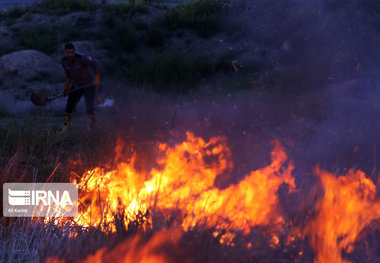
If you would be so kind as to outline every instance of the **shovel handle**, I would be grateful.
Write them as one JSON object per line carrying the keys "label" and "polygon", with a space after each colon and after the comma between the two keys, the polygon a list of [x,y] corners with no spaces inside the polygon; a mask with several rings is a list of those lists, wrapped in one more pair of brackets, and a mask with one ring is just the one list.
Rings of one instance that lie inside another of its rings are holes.
{"label": "shovel handle", "polygon": [[59,95],[49,97],[48,96],[47,101],[55,100],[53,99],[59,98],[64,96],[64,94],[59,94]]}
{"label": "shovel handle", "polygon": [[[47,98],[47,101],[49,101],[65,96],[63,93],[58,95],[52,96]],[[84,88],[91,87],[91,84],[90,86],[80,87],[74,88],[76,89],[69,90],[67,94],[69,94],[73,92],[77,91]]]}

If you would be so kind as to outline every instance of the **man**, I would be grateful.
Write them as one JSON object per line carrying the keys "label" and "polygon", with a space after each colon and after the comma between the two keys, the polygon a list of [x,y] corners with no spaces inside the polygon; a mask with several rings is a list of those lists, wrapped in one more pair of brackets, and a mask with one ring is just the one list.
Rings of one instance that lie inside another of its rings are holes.
{"label": "man", "polygon": [[[90,131],[93,127],[95,122],[95,113],[94,102],[100,78],[99,75],[99,62],[91,57],[80,54],[75,51],[75,46],[71,43],[65,44],[65,51],[66,55],[62,58],[61,62],[66,74],[66,79],[64,87],[64,95],[69,97],[68,98],[65,111],[65,115],[64,132],[70,124],[72,114],[75,109],[80,99],[84,94],[88,118],[88,128]],[[95,75],[94,77],[89,67],[92,67],[95,71]],[[69,93],[69,91],[77,88],[78,90]]]}

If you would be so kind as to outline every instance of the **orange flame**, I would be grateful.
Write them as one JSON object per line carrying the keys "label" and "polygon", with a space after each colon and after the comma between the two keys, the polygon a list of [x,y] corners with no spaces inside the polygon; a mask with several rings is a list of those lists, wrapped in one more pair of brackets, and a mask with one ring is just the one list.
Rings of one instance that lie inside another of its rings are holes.
{"label": "orange flame", "polygon": [[[289,185],[290,190],[295,190],[295,183],[291,173],[294,167],[291,163],[284,167],[287,157],[279,142],[275,141],[272,156],[272,162],[268,167],[252,172],[238,184],[221,190],[214,186],[215,179],[218,175],[232,170],[233,165],[229,158],[231,154],[229,148],[225,146],[225,139],[220,137],[211,138],[208,142],[187,131],[187,140],[173,147],[163,144],[158,146],[162,157],[156,161],[161,168],[152,170],[146,173],[134,169],[135,157],[129,162],[119,162],[115,170],[109,171],[100,168],[96,168],[86,173],[78,183],[78,187],[81,191],[81,203],[87,205],[87,209],[81,212],[74,220],[79,224],[85,226],[111,225],[111,230],[115,231],[114,215],[121,212],[125,218],[125,227],[132,220],[136,219],[139,211],[144,214],[149,210],[173,210],[180,211],[183,216],[182,227],[186,230],[199,224],[226,229],[237,229],[248,233],[253,226],[283,223],[283,219],[277,208],[278,200],[277,192],[280,185],[284,183]],[[117,151],[119,160],[121,151],[118,147]]]}
{"label": "orange flame", "polygon": [[[282,184],[287,184],[290,192],[296,191],[295,178],[291,175],[294,168],[292,162],[287,162],[287,155],[279,142],[275,140],[270,163],[267,167],[251,172],[237,184],[221,190],[214,186],[215,178],[225,173],[231,173],[234,165],[230,160],[231,152],[227,146],[225,138],[215,137],[207,141],[187,131],[187,140],[173,147],[163,143],[157,145],[160,157],[156,161],[159,167],[148,171],[135,170],[136,156],[127,160],[123,154],[123,142],[119,141],[116,151],[116,169],[108,170],[98,167],[85,173],[79,181],[81,211],[74,221],[81,226],[99,226],[104,230],[116,231],[118,223],[114,215],[122,215],[121,220],[122,225],[127,228],[131,222],[150,219],[148,223],[141,224],[146,228],[151,224],[156,224],[161,213],[167,211],[175,211],[179,213],[179,227],[186,231],[199,225],[215,228],[214,237],[219,237],[220,242],[226,245],[234,246],[235,229],[247,234],[255,226],[282,226],[286,223],[281,213],[277,192]],[[370,179],[366,178],[363,172],[350,170],[347,175],[338,178],[317,168],[315,172],[322,183],[315,189],[324,191],[324,196],[315,203],[315,216],[307,223],[306,227],[287,237],[286,246],[290,246],[296,239],[310,237],[310,244],[315,253],[314,262],[349,262],[341,257],[343,251],[349,253],[353,251],[353,244],[362,230],[374,220],[380,219],[380,201],[376,200],[376,187]],[[164,234],[160,234],[150,240],[147,247],[140,246],[142,239],[138,236],[127,241],[113,250],[101,249],[93,256],[88,257],[84,262],[94,262],[98,259],[113,259],[113,253],[120,253],[127,256],[123,258],[127,263],[142,252],[140,262],[164,262],[168,260],[161,255],[149,253],[150,249],[168,241],[169,229]],[[269,246],[275,249],[282,245],[280,239],[273,230],[269,235]],[[247,248],[253,247],[253,243],[247,243]],[[297,255],[302,256],[304,252],[300,250]],[[125,246],[132,247],[128,252]],[[154,216],[143,217],[149,213]]]}
{"label": "orange flame", "polygon": [[[156,233],[147,241],[143,239],[140,235],[136,235],[132,238],[127,239],[119,244],[114,248],[110,249],[106,247],[97,250],[93,255],[89,255],[83,260],[76,262],[87,263],[99,263],[103,262],[124,263],[168,263],[173,262],[165,254],[165,248],[167,248],[169,244],[175,247],[181,237],[182,233],[178,228],[173,230],[162,230]],[[47,258],[46,263],[64,263],[64,260],[57,258]]]}
{"label": "orange flame", "polygon": [[176,245],[181,236],[181,230],[163,230],[156,233],[150,238],[148,242],[144,243],[139,234],[132,238],[128,239],[112,249],[103,248],[98,250],[94,255],[90,255],[81,263],[95,263],[99,262],[128,263],[167,263],[172,261],[163,253],[165,252],[162,248],[165,244],[166,248],[168,244]]}
{"label": "orange flame", "polygon": [[364,172],[358,171],[350,170],[346,176],[342,176],[337,178],[333,175],[317,168],[315,173],[319,176],[324,192],[324,197],[316,203],[317,214],[315,218],[308,224],[303,233],[311,236],[311,245],[316,254],[314,262],[350,262],[343,259],[341,254],[343,250],[350,254],[354,249],[353,244],[357,238],[358,234],[369,224],[374,220],[380,218],[380,202],[375,200],[376,187],[370,179],[366,178]]}

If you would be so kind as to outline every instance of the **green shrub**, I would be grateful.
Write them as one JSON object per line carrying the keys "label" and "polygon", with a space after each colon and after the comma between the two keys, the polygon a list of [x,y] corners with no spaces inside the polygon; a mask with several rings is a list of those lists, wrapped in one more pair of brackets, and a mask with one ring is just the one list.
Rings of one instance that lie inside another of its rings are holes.
{"label": "green shrub", "polygon": [[21,45],[25,46],[27,48],[31,49],[35,49],[43,52],[49,54],[54,52],[57,46],[57,42],[56,33],[54,29],[50,27],[46,26],[42,26],[38,27],[22,30],[17,33],[18,39]]}
{"label": "green shrub", "polygon": [[7,109],[2,105],[0,105],[0,117],[7,117],[11,115]]}
{"label": "green shrub", "polygon": [[137,46],[138,42],[137,36],[135,31],[129,23],[117,23],[113,28],[108,30],[107,37],[103,41],[103,46],[110,52],[112,56],[116,56],[120,57],[124,51],[125,52],[130,53],[134,52]]}
{"label": "green shrub", "polygon": [[137,38],[136,34],[133,29],[129,24],[120,24],[118,25],[117,25],[113,35],[113,41],[115,41],[117,46],[122,50],[128,52],[134,52],[137,46]]}
{"label": "green shrub", "polygon": [[200,36],[204,37],[208,37],[219,31],[219,27],[222,9],[220,0],[197,0],[191,3],[177,6],[171,9],[166,13],[165,17],[165,21],[166,25],[174,29],[183,28],[188,28],[196,31]]}
{"label": "green shrub", "polygon": [[149,28],[149,29],[147,33],[147,45],[150,47],[161,47],[164,45],[165,41],[165,35],[162,29],[161,29],[157,26]]}
{"label": "green shrub", "polygon": [[5,23],[6,26],[11,26],[14,22],[14,20],[22,16],[22,15],[29,9],[21,7],[17,5],[11,9],[5,12],[0,12],[0,21]]}
{"label": "green shrub", "polygon": [[144,30],[148,29],[148,24],[146,22],[142,21],[136,21],[132,22],[132,23],[136,30]]}
{"label": "green shrub", "polygon": [[121,54],[123,52],[131,53],[134,52],[137,46],[138,42],[136,31],[131,25],[129,21],[131,16],[138,12],[146,12],[146,6],[139,4],[130,3],[116,3],[107,5],[104,10],[103,19],[104,30],[106,33],[107,37],[105,37],[103,43],[105,48],[110,52],[112,56],[117,55],[119,58]]}
{"label": "green shrub", "polygon": [[101,32],[92,32],[84,30],[79,30],[76,28],[68,26],[64,26],[63,28],[62,26],[58,32],[57,37],[60,41],[61,42],[70,42],[84,40],[96,40],[103,39],[105,33]]}
{"label": "green shrub", "polygon": [[75,28],[71,27],[62,27],[59,31],[61,41],[64,42],[71,42],[77,40],[81,40],[81,36],[83,36],[80,31]]}
{"label": "green shrub", "polygon": [[137,83],[140,84],[152,84],[157,85],[156,89],[159,91],[166,91],[169,86],[165,87],[164,85],[170,84],[191,83],[196,82],[201,78],[210,75],[212,72],[212,67],[205,58],[187,56],[186,57],[173,53],[165,53],[159,55],[150,61],[145,61],[133,66],[128,72],[129,77]]}
{"label": "green shrub", "polygon": [[26,11],[26,9],[17,5],[15,6],[9,10],[3,13],[0,12],[0,16],[1,20],[6,19],[16,19],[22,16]]}
{"label": "green shrub", "polygon": [[38,13],[57,14],[62,14],[69,13],[75,11],[92,11],[96,9],[99,5],[90,0],[44,0],[33,8],[33,11]]}
{"label": "green shrub", "polygon": [[47,54],[50,54],[56,51],[58,44],[64,42],[69,42],[83,40],[95,40],[102,39],[103,35],[100,33],[95,33],[82,30],[68,26],[63,26],[59,28],[43,25],[33,28],[31,28],[18,31],[16,33],[19,43],[26,48],[31,49],[35,49],[43,52]]}
{"label": "green shrub", "polygon": [[[130,38],[131,36],[131,32],[133,32],[131,27],[127,21],[129,21],[131,16],[132,16],[137,12],[146,12],[146,6],[142,5],[127,3],[115,3],[106,6],[104,10],[103,17],[102,17],[106,33],[110,32],[111,38],[116,34],[121,33],[127,33]],[[124,37],[116,35],[117,38],[122,38]],[[140,29],[137,26],[136,29]]]}
{"label": "green shrub", "polygon": [[107,17],[109,17],[121,19],[127,19],[137,13],[143,13],[147,12],[147,9],[145,5],[137,3],[130,2],[126,3],[120,2],[122,3],[117,3],[109,4],[104,8],[104,12]]}

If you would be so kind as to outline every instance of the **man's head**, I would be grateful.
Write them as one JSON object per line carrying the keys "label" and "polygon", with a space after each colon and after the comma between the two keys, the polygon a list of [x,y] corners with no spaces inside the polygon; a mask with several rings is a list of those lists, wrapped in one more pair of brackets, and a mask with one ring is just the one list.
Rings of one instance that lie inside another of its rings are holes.
{"label": "man's head", "polygon": [[70,61],[74,58],[75,54],[75,48],[73,44],[71,43],[69,43],[65,45],[65,50],[66,56]]}

